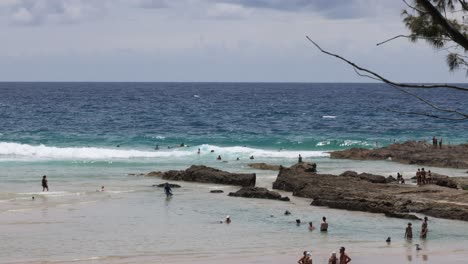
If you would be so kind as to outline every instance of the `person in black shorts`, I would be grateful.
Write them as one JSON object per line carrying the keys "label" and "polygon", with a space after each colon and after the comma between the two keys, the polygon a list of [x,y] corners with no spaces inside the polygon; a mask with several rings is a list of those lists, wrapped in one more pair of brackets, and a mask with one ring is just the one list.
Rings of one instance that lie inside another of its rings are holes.
{"label": "person in black shorts", "polygon": [[42,181],[43,193],[46,189],[46,191],[49,191],[48,185],[48,181],[45,175],[44,175],[42,179]]}

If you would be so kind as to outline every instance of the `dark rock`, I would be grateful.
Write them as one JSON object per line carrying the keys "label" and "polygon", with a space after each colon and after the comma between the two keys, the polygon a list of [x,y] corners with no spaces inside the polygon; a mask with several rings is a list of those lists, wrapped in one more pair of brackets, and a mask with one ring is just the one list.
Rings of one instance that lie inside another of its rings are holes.
{"label": "dark rock", "polygon": [[281,165],[274,165],[263,163],[249,163],[248,166],[255,169],[264,170],[271,170],[278,171],[280,169]]}
{"label": "dark rock", "polygon": [[[181,186],[177,184],[173,184],[169,183],[169,187],[174,188],[181,188]],[[161,187],[159,188],[165,187],[165,183],[162,184],[152,185],[154,187]]]}
{"label": "dark rock", "polygon": [[269,190],[265,188],[255,187],[244,187],[234,193],[233,192],[229,193],[229,196],[240,197],[251,198],[268,199],[284,201],[288,201],[291,200],[287,197],[282,197],[278,192],[270,191]]}
{"label": "dark rock", "polygon": [[224,191],[222,190],[211,190],[210,193],[224,193]]}
{"label": "dark rock", "polygon": [[340,175],[340,176],[345,177],[355,177],[369,182],[376,183],[387,183],[387,181],[385,177],[380,175],[376,175],[367,173],[363,173],[359,174],[357,172],[351,171],[347,171],[341,174]]}
{"label": "dark rock", "polygon": [[242,186],[255,186],[256,174],[252,173],[248,174],[231,173],[208,167],[202,166],[193,165],[184,171],[169,171],[162,173],[161,177],[166,180],[185,181],[195,182],[210,183],[231,185]]}
{"label": "dark rock", "polygon": [[468,168],[468,144],[454,145],[447,145],[442,147],[441,149],[432,147],[432,145],[422,141],[408,141],[402,144],[398,143],[392,144],[386,147],[375,149],[352,148],[347,150],[331,152],[331,158],[342,159],[365,160],[390,160],[408,164],[417,164],[431,166],[458,168]]}
{"label": "dark rock", "polygon": [[386,182],[389,183],[397,182],[397,179],[396,179],[392,176],[391,175],[386,178]]}

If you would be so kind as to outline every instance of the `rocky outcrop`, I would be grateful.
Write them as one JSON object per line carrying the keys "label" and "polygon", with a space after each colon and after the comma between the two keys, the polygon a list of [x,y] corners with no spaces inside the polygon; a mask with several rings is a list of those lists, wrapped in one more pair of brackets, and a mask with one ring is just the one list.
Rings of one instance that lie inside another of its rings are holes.
{"label": "rocky outcrop", "polygon": [[247,174],[232,173],[204,166],[193,165],[189,168],[185,170],[179,171],[172,170],[162,173],[161,177],[166,180],[195,182],[220,184],[240,186],[255,186],[256,178],[256,174],[253,173]]}
{"label": "rocky outcrop", "polygon": [[279,165],[274,165],[263,163],[249,163],[248,166],[255,169],[264,170],[272,170],[277,171],[279,170],[281,166]]}
{"label": "rocky outcrop", "polygon": [[[420,186],[382,183],[374,183],[374,177],[361,177],[356,173],[347,173],[340,176],[299,171],[294,167],[281,169],[276,180],[273,184],[273,188],[293,192],[293,195],[313,199],[312,205],[323,206],[340,209],[380,213],[393,217],[408,218],[413,218],[412,214],[418,213],[436,217],[468,221],[468,191],[456,190],[433,185]],[[378,177],[378,182],[382,178]]]}
{"label": "rocky outcrop", "polygon": [[211,190],[210,193],[224,193],[224,191],[222,190]]}
{"label": "rocky outcrop", "polygon": [[415,164],[440,167],[461,168],[468,168],[468,144],[454,145],[446,145],[441,148],[435,148],[431,145],[425,142],[408,141],[404,143],[398,143],[392,144],[386,147],[375,149],[354,148],[346,150],[331,152],[330,155],[331,158],[340,159],[367,160],[390,160],[408,164]]}
{"label": "rocky outcrop", "polygon": [[282,197],[278,192],[270,191],[269,190],[265,188],[255,187],[244,187],[242,188],[236,192],[231,192],[228,194],[229,196],[240,197],[251,198],[268,199],[284,201],[288,201],[291,200],[287,197]]}

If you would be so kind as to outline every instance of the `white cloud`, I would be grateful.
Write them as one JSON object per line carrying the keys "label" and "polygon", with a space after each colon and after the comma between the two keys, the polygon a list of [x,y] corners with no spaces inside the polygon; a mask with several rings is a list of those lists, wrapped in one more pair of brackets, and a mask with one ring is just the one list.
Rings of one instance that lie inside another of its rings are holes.
{"label": "white cloud", "polygon": [[93,0],[19,0],[17,1],[10,1],[9,5],[8,5],[10,17],[10,22],[17,25],[40,25],[50,23],[74,23],[89,19],[93,19],[98,17],[104,13],[110,1],[106,0],[97,1]]}

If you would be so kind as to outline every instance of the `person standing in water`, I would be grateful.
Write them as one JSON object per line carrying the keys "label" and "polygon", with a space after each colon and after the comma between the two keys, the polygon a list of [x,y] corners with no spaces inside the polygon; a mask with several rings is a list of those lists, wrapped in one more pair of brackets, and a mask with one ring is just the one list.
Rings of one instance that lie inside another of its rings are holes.
{"label": "person standing in water", "polygon": [[405,239],[410,240],[412,240],[413,236],[412,229],[412,224],[410,223],[409,222],[405,231]]}
{"label": "person standing in water", "polygon": [[172,192],[171,188],[169,184],[169,183],[166,182],[164,186],[164,190],[167,198],[168,197],[169,197],[173,195]]}
{"label": "person standing in water", "polygon": [[43,192],[45,191],[49,191],[48,184],[47,176],[45,174],[42,179],[42,182]]}
{"label": "person standing in water", "polygon": [[315,227],[314,227],[312,222],[309,222],[309,228],[308,226],[309,231],[311,231],[315,230]]}
{"label": "person standing in water", "polygon": [[201,152],[199,147],[197,153],[198,154],[202,153]]}
{"label": "person standing in water", "polygon": [[217,160],[222,160],[221,156],[219,155],[218,154]]}
{"label": "person standing in water", "polygon": [[425,216],[422,224],[420,238],[425,239],[426,239],[428,230],[428,218],[426,217]]}
{"label": "person standing in water", "polygon": [[326,217],[323,217],[322,220],[323,221],[320,226],[320,231],[323,232],[327,232],[328,230],[328,223],[326,221]]}

